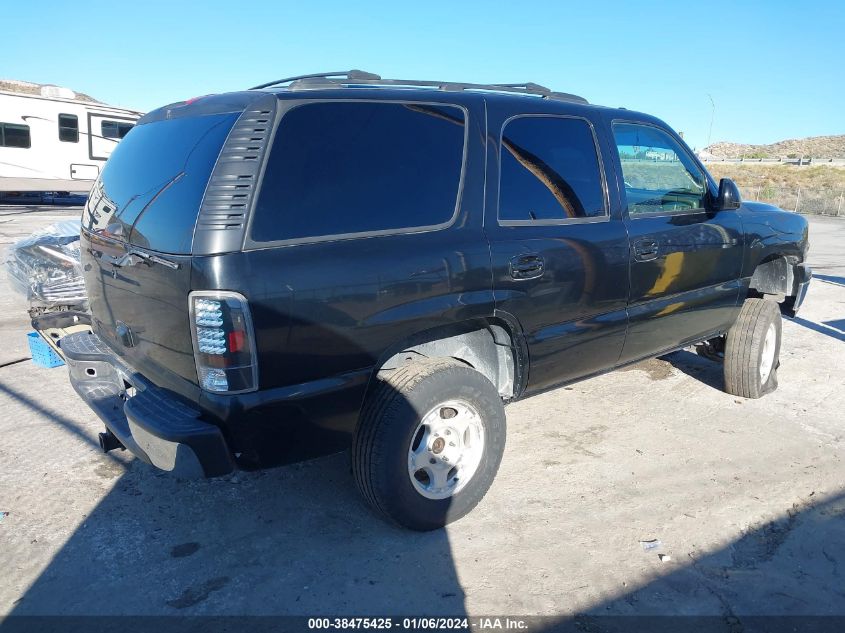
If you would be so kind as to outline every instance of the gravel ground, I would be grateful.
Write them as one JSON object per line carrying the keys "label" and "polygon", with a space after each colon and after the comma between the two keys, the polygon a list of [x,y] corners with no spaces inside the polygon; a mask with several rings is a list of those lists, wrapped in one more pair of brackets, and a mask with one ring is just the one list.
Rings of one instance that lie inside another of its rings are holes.
{"label": "gravel ground", "polygon": [[[95,442],[101,424],[73,393],[63,368],[44,370],[25,360],[27,319],[8,289],[0,290],[0,510],[10,513],[0,520],[0,614],[549,614],[708,614],[731,619],[754,614],[845,614],[845,388],[845,220],[811,219],[812,262],[817,275],[799,319],[784,324],[779,390],[757,401],[742,400],[721,392],[721,367],[684,351],[520,402],[508,408],[509,438],[503,465],[490,493],[473,513],[445,530],[421,535],[392,528],[371,515],[356,497],[346,453],[267,471],[204,481],[178,481],[120,453],[101,454]],[[0,247],[46,223],[79,212],[1,207]],[[655,539],[661,543],[647,552],[640,542]]]}

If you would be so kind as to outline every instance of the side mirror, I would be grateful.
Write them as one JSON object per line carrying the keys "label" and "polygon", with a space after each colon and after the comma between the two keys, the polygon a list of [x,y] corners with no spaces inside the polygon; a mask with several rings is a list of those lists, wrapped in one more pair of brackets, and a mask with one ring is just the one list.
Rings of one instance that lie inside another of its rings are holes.
{"label": "side mirror", "polygon": [[715,210],[719,211],[736,209],[740,207],[741,203],[741,197],[739,189],[735,183],[730,179],[724,178],[720,180],[717,198],[715,202]]}

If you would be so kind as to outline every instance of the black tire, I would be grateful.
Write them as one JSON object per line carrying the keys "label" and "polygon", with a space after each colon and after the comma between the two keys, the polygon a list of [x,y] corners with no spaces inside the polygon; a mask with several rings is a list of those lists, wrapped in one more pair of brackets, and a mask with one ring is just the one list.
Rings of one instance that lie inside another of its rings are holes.
{"label": "black tire", "polygon": [[[725,391],[731,394],[747,398],[759,398],[777,388],[777,370],[779,363],[782,323],[780,311],[776,302],[758,298],[745,299],[738,318],[728,332],[725,347],[724,373]],[[764,380],[761,375],[761,367],[766,337],[770,327],[774,328],[775,335],[774,354],[768,375]]]}
{"label": "black tire", "polygon": [[[382,372],[377,377],[378,382],[365,403],[352,445],[352,469],[357,486],[366,502],[381,516],[404,527],[420,531],[438,529],[470,512],[486,494],[497,472],[504,451],[506,432],[504,406],[494,385],[484,376],[470,367],[452,359],[436,358],[416,361],[394,370]],[[449,400],[461,400],[472,405],[479,414],[484,431],[484,439],[481,459],[472,477],[453,496],[443,499],[429,499],[416,490],[409,474],[409,450],[415,440],[418,426],[426,413]]]}

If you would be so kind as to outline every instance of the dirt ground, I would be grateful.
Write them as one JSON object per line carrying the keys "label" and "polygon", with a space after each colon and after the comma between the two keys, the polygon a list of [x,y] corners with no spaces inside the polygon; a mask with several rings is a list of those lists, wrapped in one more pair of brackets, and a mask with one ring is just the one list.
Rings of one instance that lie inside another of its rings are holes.
{"label": "dirt ground", "polygon": [[[784,323],[779,390],[757,401],[743,400],[721,392],[721,367],[686,351],[521,401],[508,408],[509,437],[503,464],[490,493],[471,515],[442,531],[420,534],[392,528],[373,516],[356,497],[346,453],[272,470],[203,481],[179,481],[121,453],[101,454],[96,444],[100,423],[72,392],[64,368],[42,369],[25,360],[27,322],[21,305],[4,284],[0,294],[0,510],[8,512],[0,521],[0,614],[577,614],[708,614],[733,622],[749,615],[845,615],[845,220],[811,219],[811,259],[816,275],[800,318]],[[60,217],[79,211],[0,209],[0,246]],[[658,539],[657,547],[646,549],[642,542]]]}

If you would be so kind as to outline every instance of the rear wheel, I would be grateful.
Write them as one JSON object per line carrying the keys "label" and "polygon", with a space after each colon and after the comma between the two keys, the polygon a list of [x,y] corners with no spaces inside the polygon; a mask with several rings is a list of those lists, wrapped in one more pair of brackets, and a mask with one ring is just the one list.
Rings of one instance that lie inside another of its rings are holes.
{"label": "rear wheel", "polygon": [[734,395],[750,398],[757,398],[776,389],[782,324],[779,307],[775,302],[757,298],[750,298],[745,301],[737,320],[728,332],[725,347],[725,359],[724,368],[725,390]]}
{"label": "rear wheel", "polygon": [[504,408],[496,388],[479,372],[452,359],[423,359],[393,370],[379,373],[377,385],[365,404],[353,444],[352,463],[356,483],[364,498],[374,510],[396,523],[415,530],[437,529],[467,514],[477,505],[489,488],[498,469],[504,449],[506,430]]}

